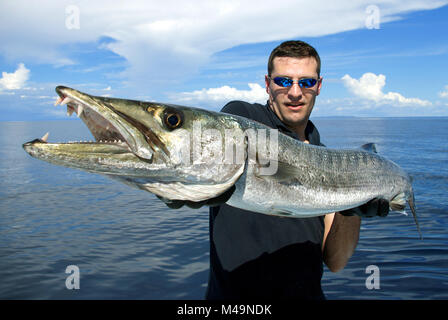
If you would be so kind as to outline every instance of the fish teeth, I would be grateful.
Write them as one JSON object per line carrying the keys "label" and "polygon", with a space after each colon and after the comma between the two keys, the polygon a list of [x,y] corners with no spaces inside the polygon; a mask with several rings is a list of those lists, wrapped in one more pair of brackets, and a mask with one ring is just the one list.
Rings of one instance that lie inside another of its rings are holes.
{"label": "fish teeth", "polygon": [[73,100],[71,98],[67,97],[65,97],[60,103],[61,105],[71,103],[69,102],[73,102]]}
{"label": "fish teeth", "polygon": [[58,97],[54,104],[54,106],[56,106],[60,104],[62,102],[62,98],[60,97]]}
{"label": "fish teeth", "polygon": [[99,143],[115,144],[120,144],[124,143],[123,141],[119,139],[109,140],[105,140],[102,139],[97,141]]}
{"label": "fish teeth", "polygon": [[77,112],[78,117],[80,117],[84,109],[83,105],[78,105]]}
{"label": "fish teeth", "polygon": [[49,132],[47,132],[41,139],[42,141],[47,142],[49,134]]}
{"label": "fish teeth", "polygon": [[71,106],[67,105],[67,114],[69,117],[73,114],[74,110],[75,109]]}
{"label": "fish teeth", "polygon": [[76,104],[76,102],[74,100],[69,97],[58,97],[54,104],[54,106],[67,104],[67,115],[70,116],[74,113],[72,112],[76,112],[77,116],[80,117],[84,110],[84,106],[81,104]]}

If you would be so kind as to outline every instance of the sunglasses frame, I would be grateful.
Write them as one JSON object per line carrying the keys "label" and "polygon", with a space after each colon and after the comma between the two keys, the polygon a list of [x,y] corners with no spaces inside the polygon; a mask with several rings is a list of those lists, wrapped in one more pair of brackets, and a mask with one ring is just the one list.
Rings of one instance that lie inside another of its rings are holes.
{"label": "sunglasses frame", "polygon": [[[277,77],[273,78],[269,76],[268,77],[269,79],[274,81],[275,84],[283,88],[290,88],[296,81],[301,89],[302,88],[309,89],[314,87],[320,80],[320,79],[311,78],[307,78],[296,80],[291,79],[287,77]],[[289,81],[290,84],[285,86],[277,82],[278,81],[282,80],[284,81],[285,79]],[[306,86],[305,82],[311,80],[315,81],[315,83],[314,84],[310,86]]]}

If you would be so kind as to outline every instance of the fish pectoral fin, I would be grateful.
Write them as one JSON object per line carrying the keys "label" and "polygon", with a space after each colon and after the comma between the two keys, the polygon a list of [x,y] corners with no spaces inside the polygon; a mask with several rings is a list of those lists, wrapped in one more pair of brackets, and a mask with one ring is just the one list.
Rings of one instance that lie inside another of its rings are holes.
{"label": "fish pectoral fin", "polygon": [[367,151],[373,153],[378,153],[376,148],[376,144],[374,143],[369,143],[362,145],[360,148],[365,151]]}
{"label": "fish pectoral fin", "polygon": [[298,184],[297,178],[300,173],[300,169],[287,163],[282,162],[275,160],[270,160],[268,165],[262,165],[258,162],[254,171],[254,175],[259,178],[270,180],[274,180],[280,182],[284,182],[294,180]]}
{"label": "fish pectoral fin", "polygon": [[404,193],[399,193],[401,194],[396,195],[389,203],[391,210],[401,212],[405,210],[406,206],[406,197]]}
{"label": "fish pectoral fin", "polygon": [[225,203],[229,200],[236,188],[235,189],[235,185],[234,185],[230,187],[230,188],[220,195],[214,198],[208,199],[205,203],[205,205],[213,207],[213,206],[217,206]]}
{"label": "fish pectoral fin", "polygon": [[[201,184],[184,184],[179,182],[163,183],[153,182],[155,183],[148,183],[140,186],[141,189],[151,192],[166,200],[165,202],[174,200],[174,204],[178,200],[186,202],[191,207],[196,207],[195,202],[200,207],[208,204],[209,199],[212,206],[223,203],[228,200],[226,192],[232,189],[233,184],[217,184],[213,185]],[[206,203],[199,203],[204,201],[208,202]],[[231,193],[229,197],[230,199]]]}
{"label": "fish pectoral fin", "polygon": [[411,195],[407,197],[406,197],[405,193],[400,193],[393,198],[389,203],[391,210],[395,211],[404,212],[404,211],[406,207],[406,201],[407,201],[411,210],[420,238],[421,239],[423,239],[419,224],[417,218],[415,207],[414,196],[412,191],[411,190]]}
{"label": "fish pectoral fin", "polygon": [[232,195],[235,190],[235,186],[233,186],[222,194],[214,198],[209,199],[196,202],[195,201],[179,200],[172,200],[161,196],[156,194],[156,196],[170,208],[173,209],[179,209],[185,205],[191,208],[196,209],[203,207],[204,205],[209,206],[215,206],[223,204],[227,202]]}
{"label": "fish pectoral fin", "polygon": [[[220,183],[189,183],[176,181],[170,182],[156,182],[150,181],[146,183],[141,183],[137,186],[141,189],[148,191],[166,199],[187,201],[187,205],[191,207],[196,207],[195,201],[199,207],[203,205],[208,205],[212,206],[224,203],[230,198],[234,190],[233,186],[243,173],[245,168],[244,166],[239,166],[239,167],[228,180],[223,181]],[[207,201],[204,203],[198,203],[203,201]],[[190,206],[188,203],[192,202]]]}

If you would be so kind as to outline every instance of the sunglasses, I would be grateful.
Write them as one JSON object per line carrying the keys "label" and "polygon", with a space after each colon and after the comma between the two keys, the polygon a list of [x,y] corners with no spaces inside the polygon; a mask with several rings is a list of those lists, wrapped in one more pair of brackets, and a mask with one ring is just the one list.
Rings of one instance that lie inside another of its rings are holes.
{"label": "sunglasses", "polygon": [[[276,85],[283,87],[291,87],[295,81],[289,78],[285,77],[276,77],[273,79],[269,77],[269,78],[273,80]],[[318,81],[317,79],[311,78],[305,78],[297,81],[298,85],[302,88],[311,88],[316,85]]]}

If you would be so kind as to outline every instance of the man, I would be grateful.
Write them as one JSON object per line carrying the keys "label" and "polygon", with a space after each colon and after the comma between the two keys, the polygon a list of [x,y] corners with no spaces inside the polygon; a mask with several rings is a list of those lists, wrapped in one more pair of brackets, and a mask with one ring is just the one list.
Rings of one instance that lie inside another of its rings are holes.
{"label": "man", "polygon": [[[323,261],[333,273],[344,268],[354,251],[358,241],[361,219],[355,215],[357,209],[372,215],[387,215],[389,209],[388,204],[383,201],[372,201],[364,206],[341,213],[334,213],[319,217],[301,219],[271,216],[254,213],[225,205],[210,208],[210,270],[208,287],[206,295],[206,299],[275,298],[325,299],[320,283],[323,271]],[[268,63],[268,73],[265,77],[266,88],[269,98],[267,105],[251,104],[239,101],[230,102],[220,111],[246,117],[263,123],[305,143],[321,145],[319,134],[309,118],[322,86],[322,78],[320,74],[320,57],[314,48],[302,41],[286,41],[272,51]]]}
{"label": "man", "polygon": [[[210,208],[210,270],[206,299],[242,299],[246,298],[283,299],[325,299],[321,286],[324,262],[332,272],[336,272],[344,268],[354,251],[358,241],[361,220],[357,214],[361,212],[363,216],[387,215],[389,211],[388,202],[381,200],[373,200],[358,208],[311,218],[295,218],[272,216],[247,211],[224,204]],[[322,78],[320,74],[320,57],[314,48],[302,41],[286,41],[272,51],[268,63],[268,73],[265,77],[266,88],[269,98],[265,106],[238,101],[229,102],[221,111],[245,117],[262,123],[294,138],[310,144],[321,145],[319,133],[309,118],[322,86]],[[185,204],[194,207],[198,206],[187,201],[166,201],[167,205],[173,208],[178,208]],[[218,198],[211,201],[224,203],[231,196],[234,189],[232,188]]]}

